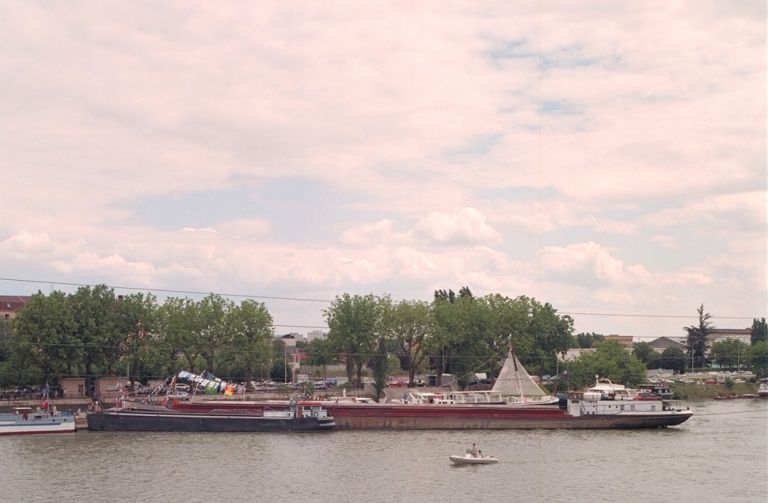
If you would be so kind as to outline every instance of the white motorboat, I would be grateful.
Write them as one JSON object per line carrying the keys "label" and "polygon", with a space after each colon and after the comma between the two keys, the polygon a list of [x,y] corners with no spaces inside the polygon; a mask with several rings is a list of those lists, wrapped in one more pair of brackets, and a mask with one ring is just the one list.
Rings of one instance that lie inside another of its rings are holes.
{"label": "white motorboat", "polygon": [[459,465],[480,465],[497,463],[498,459],[494,457],[490,456],[475,456],[469,453],[464,455],[451,455],[449,459],[453,463]]}
{"label": "white motorboat", "polygon": [[757,393],[758,397],[764,398],[768,398],[768,378],[764,378],[766,379],[761,379]]}
{"label": "white motorboat", "polygon": [[70,414],[61,414],[41,409],[34,410],[30,407],[16,407],[13,413],[0,413],[0,435],[34,434],[51,433],[70,433],[75,431],[75,418]]}

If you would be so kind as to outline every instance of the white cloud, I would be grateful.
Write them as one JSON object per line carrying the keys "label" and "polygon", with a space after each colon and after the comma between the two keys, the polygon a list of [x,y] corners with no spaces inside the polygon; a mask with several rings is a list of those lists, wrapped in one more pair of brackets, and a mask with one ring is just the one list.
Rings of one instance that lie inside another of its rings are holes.
{"label": "white cloud", "polygon": [[438,243],[490,243],[499,241],[501,237],[499,233],[488,224],[484,215],[475,208],[463,208],[457,212],[448,214],[448,213],[431,212],[417,223],[414,231],[419,235]]}
{"label": "white cloud", "polygon": [[364,225],[344,231],[341,237],[342,243],[353,246],[368,245],[375,243],[387,243],[400,242],[406,239],[404,235],[395,231],[393,227],[393,221],[389,219],[385,219],[374,223]]}
{"label": "white cloud", "polygon": [[588,242],[561,247],[547,246],[539,252],[538,257],[544,269],[563,275],[586,272],[595,280],[612,284],[620,284],[625,286],[648,283],[651,275],[644,266],[637,264],[625,266],[623,262],[612,256],[611,251],[594,242]]}
{"label": "white cloud", "polygon": [[217,231],[232,238],[243,239],[254,239],[265,236],[272,230],[272,226],[269,222],[259,219],[236,219],[219,223],[215,226]]}

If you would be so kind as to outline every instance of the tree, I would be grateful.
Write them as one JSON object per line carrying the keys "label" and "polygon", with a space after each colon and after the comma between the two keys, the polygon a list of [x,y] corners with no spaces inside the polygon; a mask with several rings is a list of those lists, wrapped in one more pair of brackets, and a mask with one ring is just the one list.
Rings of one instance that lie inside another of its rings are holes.
{"label": "tree", "polygon": [[576,335],[576,340],[579,348],[590,348],[595,347],[598,343],[603,342],[604,336],[600,334],[594,333],[580,333]]}
{"label": "tree", "polygon": [[646,369],[642,362],[616,342],[603,342],[597,346],[594,352],[584,354],[575,361],[568,364],[568,368],[571,378],[571,385],[580,388],[592,383],[596,375],[630,386],[635,386],[645,381]]}
{"label": "tree", "polygon": [[430,331],[430,305],[424,302],[416,301],[401,301],[394,304],[390,303],[383,304],[382,317],[387,330],[396,347],[396,352],[409,375],[409,386],[413,386],[417,371],[425,362],[427,358],[425,351],[425,341]]}
{"label": "tree", "polygon": [[534,349],[530,356],[534,362],[530,369],[540,375],[547,374],[555,374],[557,367],[557,353],[563,354],[575,344],[572,336],[573,326],[573,319],[566,315],[562,316],[558,315],[556,309],[548,303],[541,304],[534,299],[530,299],[530,316],[527,331],[533,337]]}
{"label": "tree", "polygon": [[661,354],[659,358],[655,360],[655,367],[667,369],[682,373],[686,370],[688,360],[683,349],[679,347],[667,347]]}
{"label": "tree", "polygon": [[352,296],[346,293],[341,296],[337,296],[331,304],[329,308],[323,311],[329,328],[328,339],[336,350],[342,354],[345,360],[348,380],[358,386],[362,386],[362,369],[375,350],[376,332],[379,320],[379,300],[371,294],[363,296],[359,295]]}
{"label": "tree", "polygon": [[55,383],[63,376],[71,374],[81,360],[82,349],[79,341],[75,336],[75,323],[69,308],[67,296],[62,292],[56,291],[47,296],[39,292],[32,296],[18,315],[14,323],[16,343],[14,347],[16,351],[14,361],[27,367],[27,371],[36,374],[33,382],[37,384]]}
{"label": "tree", "polygon": [[68,298],[75,324],[75,334],[82,346],[82,359],[85,375],[87,392],[91,397],[95,390],[95,382],[97,370],[111,376],[119,358],[119,350],[121,339],[116,323],[116,301],[113,289],[103,285],[81,287]]}
{"label": "tree", "polygon": [[657,358],[657,354],[650,345],[649,343],[645,342],[640,342],[634,345],[633,354],[641,361],[645,364],[647,368],[654,368],[654,363]]}
{"label": "tree", "polygon": [[142,381],[151,376],[156,375],[159,370],[154,357],[152,334],[157,333],[158,323],[158,306],[156,297],[151,294],[146,294],[138,292],[118,299],[116,309],[116,329],[121,334],[120,355],[120,367],[125,368],[129,382],[136,380]]}
{"label": "tree", "polygon": [[452,306],[456,312],[458,324],[454,328],[454,337],[447,349],[451,357],[449,364],[450,373],[455,374],[457,382],[462,389],[473,379],[475,373],[484,370],[493,356],[490,349],[492,345],[493,335],[493,320],[488,302],[482,298],[477,299],[469,295],[461,295]]}
{"label": "tree", "polygon": [[751,369],[758,378],[763,378],[768,377],[768,341],[760,341],[750,347],[750,352],[749,359]]}
{"label": "tree", "polygon": [[332,364],[336,359],[336,354],[334,351],[332,346],[326,338],[315,338],[308,343],[306,350],[312,365],[318,365],[322,367],[322,373],[323,379],[327,379],[326,366]]}
{"label": "tree", "polygon": [[225,314],[226,319],[223,323],[230,335],[229,343],[222,348],[222,363],[228,366],[228,375],[239,374],[249,383],[257,374],[261,376],[266,375],[272,364],[272,342],[274,338],[273,319],[265,304],[251,300],[243,300],[239,306],[232,306]]}
{"label": "tree", "polygon": [[714,343],[710,352],[711,357],[716,361],[721,368],[733,369],[740,370],[741,365],[747,363],[748,359],[749,351],[750,346],[741,341],[734,339],[728,339]]}
{"label": "tree", "polygon": [[428,337],[425,338],[425,351],[432,356],[431,366],[435,369],[437,376],[437,386],[441,385],[442,375],[448,370],[449,355],[452,344],[459,339],[461,333],[459,310],[455,304],[455,297],[451,290],[449,295],[443,295],[437,290],[431,309],[431,326]]}
{"label": "tree", "polygon": [[163,334],[163,345],[166,355],[172,363],[172,371],[178,370],[176,361],[176,357],[183,357],[188,371],[195,373],[203,369],[198,367],[200,350],[195,338],[197,304],[188,298],[169,297],[161,306],[158,313],[160,330]]}
{"label": "tree", "polygon": [[377,331],[374,342],[375,352],[371,357],[369,364],[373,371],[376,402],[380,399],[386,386],[387,378],[389,374],[387,344],[387,337],[385,332]]}
{"label": "tree", "polygon": [[692,361],[692,367],[704,367],[707,362],[706,358],[708,346],[708,336],[713,327],[709,320],[711,319],[711,314],[705,313],[703,303],[697,310],[698,316],[698,325],[693,325],[686,328],[687,334],[687,344],[689,355]]}
{"label": "tree", "polygon": [[210,294],[197,303],[196,316],[194,326],[194,336],[193,343],[197,348],[198,353],[204,358],[207,370],[215,374],[217,370],[217,355],[223,348],[232,344],[235,330],[230,315],[235,306],[233,302],[215,294]]}
{"label": "tree", "polygon": [[759,342],[763,341],[768,342],[768,325],[765,318],[762,318],[759,320],[755,318],[752,325],[751,330],[751,345],[754,345]]}

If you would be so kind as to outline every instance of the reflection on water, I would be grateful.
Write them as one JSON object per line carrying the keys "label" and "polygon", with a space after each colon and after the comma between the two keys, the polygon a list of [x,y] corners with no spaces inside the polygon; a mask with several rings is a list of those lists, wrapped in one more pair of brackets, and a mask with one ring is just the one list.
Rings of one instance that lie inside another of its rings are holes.
{"label": "reflection on water", "polygon": [[[81,433],[57,436],[0,437],[0,501],[32,503],[70,501],[109,502],[250,502],[254,501],[329,502],[453,502],[637,501],[764,502],[768,496],[768,401],[740,400],[725,402],[704,402],[692,404],[696,415],[682,426],[663,430],[627,431],[513,431],[341,432],[294,434]],[[486,453],[501,459],[497,465],[452,467],[447,456],[462,453],[474,441]]]}

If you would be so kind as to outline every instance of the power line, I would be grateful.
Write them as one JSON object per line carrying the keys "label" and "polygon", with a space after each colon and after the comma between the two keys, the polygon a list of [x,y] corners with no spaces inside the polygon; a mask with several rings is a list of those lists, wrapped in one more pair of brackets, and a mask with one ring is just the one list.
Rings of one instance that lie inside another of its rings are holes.
{"label": "power line", "polygon": [[[157,288],[146,288],[131,286],[105,284],[105,286],[118,290],[122,290],[156,292],[189,295],[206,295],[213,294],[225,297],[244,298],[302,302],[325,303],[331,304],[334,300],[326,299],[280,296],[272,296],[256,294],[213,292]],[[571,316],[592,316],[665,319],[699,319],[696,315],[653,314],[637,313],[616,313],[581,311],[558,311],[559,314]],[[55,281],[49,281],[21,278],[0,277],[0,281],[4,281],[33,284],[58,285],[80,287],[95,287],[95,284]],[[752,320],[755,316],[725,316],[711,315],[710,319],[748,320]],[[274,325],[284,327],[323,329],[327,326],[279,325]]]}
{"label": "power line", "polygon": [[[583,312],[564,312],[564,311],[559,314],[571,315],[592,316],[632,317],[649,318],[669,318],[692,319],[698,319],[698,316],[694,315],[672,315],[650,314],[615,313]],[[754,319],[754,317],[724,316],[711,315],[710,319],[727,319],[750,320]]]}
{"label": "power line", "polygon": [[[113,285],[105,284],[105,286],[115,289],[120,290],[143,291],[169,293],[188,295],[205,295],[214,294],[226,297],[245,298],[252,298],[274,300],[297,301],[306,302],[329,303],[333,301],[325,299],[323,299],[259,295],[257,294],[247,294],[212,292],[156,288],[147,288],[119,285]],[[0,277],[0,281],[6,281],[35,284],[56,285],[83,287],[92,287],[97,286],[92,284],[55,281],[48,281],[27,279]]]}

